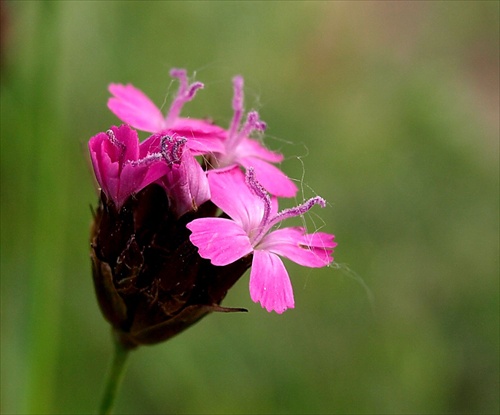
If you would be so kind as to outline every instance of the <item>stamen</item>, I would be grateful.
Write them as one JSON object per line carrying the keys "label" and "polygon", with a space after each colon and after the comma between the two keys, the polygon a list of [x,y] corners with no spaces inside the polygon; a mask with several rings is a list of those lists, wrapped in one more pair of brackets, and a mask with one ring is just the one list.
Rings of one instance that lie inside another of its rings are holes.
{"label": "stamen", "polygon": [[198,89],[202,89],[204,86],[204,84],[200,82],[195,82],[190,85],[188,90],[185,96],[186,101],[185,102],[189,101],[193,99]]}
{"label": "stamen", "polygon": [[180,164],[184,146],[188,140],[185,138],[181,138],[173,137],[166,135],[161,138],[161,154],[167,163],[170,167],[174,164]]}
{"label": "stamen", "polygon": [[266,128],[266,123],[260,120],[259,114],[255,111],[252,111],[247,114],[247,119],[242,127],[239,132],[235,131],[233,134],[229,134],[228,138],[226,142],[226,154],[233,154],[234,150],[238,146],[240,142],[250,135],[254,131],[258,131],[263,132]]}
{"label": "stamen", "polygon": [[172,102],[171,106],[167,115],[165,123],[167,124],[172,123],[175,119],[179,117],[182,108],[185,103],[191,101],[194,97],[197,90],[203,88],[204,84],[200,82],[195,82],[190,85],[188,84],[188,80],[186,70],[182,69],[172,69],[170,72],[170,76],[174,77],[179,79],[180,84],[179,89],[176,96]]}
{"label": "stamen", "polygon": [[153,153],[143,158],[132,161],[128,161],[124,164],[129,164],[133,166],[145,165],[147,166],[159,161],[161,161],[163,158],[161,153]]}
{"label": "stamen", "polygon": [[109,129],[106,132],[108,138],[110,142],[121,150],[121,154],[122,156],[126,149],[126,148],[125,144],[118,140],[117,140],[113,130]]}
{"label": "stamen", "polygon": [[285,209],[274,216],[269,222],[269,227],[270,227],[288,218],[299,216],[303,215],[315,205],[318,204],[324,208],[326,205],[326,201],[322,198],[319,195],[308,200],[302,204],[298,206],[291,208]]}
{"label": "stamen", "polygon": [[180,82],[179,93],[182,93],[187,87],[187,73],[185,69],[174,68],[172,69],[171,69],[169,73],[171,77],[178,78]]}
{"label": "stamen", "polygon": [[239,133],[239,137],[246,137],[250,135],[254,130],[262,132],[266,130],[266,123],[260,120],[258,112],[254,111],[248,113],[246,121]]}
{"label": "stamen", "polygon": [[233,91],[234,89],[232,105],[234,112],[233,118],[229,130],[229,139],[233,136],[235,136],[239,127],[243,113],[243,98],[244,100],[243,89],[244,81],[241,76],[237,76],[233,78]]}
{"label": "stamen", "polygon": [[113,145],[118,148],[120,152],[119,158],[118,169],[120,175],[124,164],[121,163],[123,163],[123,159],[126,151],[126,145],[122,142],[118,140],[117,139],[115,135],[113,130],[109,129],[106,132],[108,139],[112,144]]}
{"label": "stamen", "polygon": [[267,224],[268,222],[272,206],[271,199],[269,195],[259,182],[255,179],[255,171],[253,167],[249,167],[246,173],[246,183],[254,193],[257,196],[263,201],[264,205],[264,214],[261,223],[261,228],[257,235],[254,236],[253,241],[258,240],[263,232],[268,228]]}
{"label": "stamen", "polygon": [[255,130],[260,131],[264,131],[267,125],[259,119],[259,115],[256,111],[248,112],[247,119],[243,126],[239,129],[244,110],[243,107],[244,95],[243,91],[244,79],[240,76],[233,77],[233,89],[234,91],[232,105],[234,113],[228,132],[228,137],[225,144],[227,154],[232,154],[239,143],[253,131]]}

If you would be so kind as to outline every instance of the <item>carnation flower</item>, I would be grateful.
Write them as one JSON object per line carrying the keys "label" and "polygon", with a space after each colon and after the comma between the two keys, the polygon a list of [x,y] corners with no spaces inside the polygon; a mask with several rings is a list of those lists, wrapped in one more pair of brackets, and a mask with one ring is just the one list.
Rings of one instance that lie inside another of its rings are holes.
{"label": "carnation flower", "polygon": [[127,198],[141,190],[149,184],[155,181],[166,173],[166,166],[160,162],[162,157],[158,154],[154,155],[148,154],[144,145],[140,145],[136,131],[125,125],[118,127],[111,127],[107,132],[98,134],[89,140],[89,149],[96,178],[103,191],[109,199],[113,200],[118,211]]}
{"label": "carnation flower", "polygon": [[198,90],[205,86],[200,82],[188,83],[186,71],[182,69],[172,69],[170,75],[179,79],[180,86],[176,96],[173,100],[165,117],[159,109],[143,92],[131,85],[111,84],[109,90],[113,96],[108,101],[108,108],[120,119],[135,128],[149,132],[165,134],[167,129],[172,133],[187,139],[187,147],[196,155],[209,155],[209,162],[215,168],[222,168],[239,165],[245,168],[252,166],[255,170],[257,178],[267,191],[274,195],[282,197],[294,197],[298,191],[297,187],[279,168],[272,164],[282,162],[283,155],[267,150],[258,140],[250,138],[253,133],[266,131],[266,124],[260,120],[259,114],[254,110],[247,114],[246,122],[242,123],[244,113],[243,102],[243,80],[242,76],[236,76],[233,80],[234,93],[232,105],[234,113],[228,131],[205,120],[186,118],[180,117],[181,110],[185,103],[192,100]]}
{"label": "carnation flower", "polygon": [[129,84],[125,85],[113,83],[109,85],[109,90],[113,96],[108,101],[108,107],[119,119],[137,129],[152,133],[159,133],[167,130],[187,139],[187,146],[195,155],[224,150],[220,139],[224,133],[223,129],[205,120],[180,117],[180,113],[185,103],[192,101],[198,89],[205,87],[201,82],[188,83],[187,74],[184,69],[171,69],[170,75],[180,80],[180,86],[167,114],[164,117],[159,108],[140,90]]}
{"label": "carnation flower", "polygon": [[333,235],[318,232],[310,235],[301,227],[284,228],[272,231],[273,227],[285,219],[304,214],[315,204],[325,207],[325,201],[320,197],[315,197],[294,208],[284,210],[278,213],[276,200],[273,201],[257,181],[253,168],[248,169],[246,178],[237,167],[226,171],[209,173],[209,181],[212,194],[212,202],[231,218],[199,218],[186,225],[191,232],[190,240],[196,246],[201,257],[209,259],[213,265],[224,266],[232,263],[252,253],[253,257],[250,279],[250,292],[252,300],[260,303],[269,311],[275,311],[279,313],[294,307],[293,291],[288,274],[279,256],[283,256],[301,265],[311,267],[324,267],[333,261],[332,254],[335,244]]}

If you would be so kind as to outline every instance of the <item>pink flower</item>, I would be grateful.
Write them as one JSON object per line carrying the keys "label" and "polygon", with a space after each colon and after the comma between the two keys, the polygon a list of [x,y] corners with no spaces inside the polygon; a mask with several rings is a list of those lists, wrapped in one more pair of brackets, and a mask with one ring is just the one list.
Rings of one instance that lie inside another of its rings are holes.
{"label": "pink flower", "polygon": [[170,75],[179,79],[180,87],[165,118],[160,110],[143,92],[131,85],[111,84],[109,90],[113,96],[108,101],[108,107],[119,119],[137,129],[153,133],[158,133],[168,129],[180,136],[188,139],[187,145],[194,154],[204,154],[216,151],[225,151],[219,138],[225,133],[222,128],[203,120],[179,117],[181,110],[185,103],[193,99],[198,89],[203,88],[203,84],[199,82],[188,84],[186,71],[182,69],[171,69]]}
{"label": "pink flower", "polygon": [[246,168],[253,167],[255,171],[256,178],[264,187],[267,191],[273,195],[283,197],[291,197],[295,196],[298,190],[296,185],[278,168],[270,163],[278,163],[283,160],[283,156],[267,149],[258,141],[248,137],[254,132],[263,132],[266,128],[266,124],[260,120],[259,115],[256,111],[248,112],[246,122],[241,126],[241,122],[243,115],[243,78],[237,75],[233,80],[234,95],[232,104],[234,112],[233,118],[229,129],[226,133],[224,143],[224,151],[216,155],[213,163],[215,167],[222,168],[235,165],[240,165]]}
{"label": "pink flower", "polygon": [[272,164],[282,162],[283,156],[267,149],[257,140],[250,138],[251,134],[255,132],[263,132],[267,126],[259,118],[259,114],[254,111],[248,112],[246,121],[242,124],[243,111],[243,78],[238,76],[233,79],[234,94],[233,99],[233,105],[234,115],[228,131],[207,121],[180,117],[181,110],[185,103],[193,99],[198,89],[203,88],[203,84],[199,82],[188,83],[186,71],[182,69],[172,69],[170,75],[179,79],[180,87],[165,117],[159,109],[143,92],[131,85],[111,84],[109,90],[113,96],[108,100],[108,108],[120,119],[135,128],[154,133],[161,133],[165,135],[167,130],[187,139],[186,145],[194,155],[202,155],[211,154],[210,163],[216,168],[225,168],[239,165],[245,168],[254,167],[257,180],[273,195],[283,197],[294,197],[298,190],[296,185],[278,168]]}
{"label": "pink flower", "polygon": [[107,197],[113,201],[118,211],[128,197],[154,182],[166,173],[166,163],[159,163],[162,159],[161,154],[148,154],[139,143],[137,133],[126,124],[119,127],[112,126],[106,133],[100,133],[90,139],[89,148],[92,162],[97,181]]}
{"label": "pink flower", "polygon": [[245,177],[238,167],[226,170],[210,172],[208,178],[212,195],[211,201],[231,218],[202,218],[194,220],[186,226],[191,231],[190,240],[198,249],[200,256],[211,261],[212,265],[221,266],[228,265],[253,252],[252,268],[250,276],[250,293],[253,301],[258,302],[269,311],[283,312],[288,308],[294,308],[293,291],[288,274],[279,256],[283,256],[301,265],[309,267],[322,267],[331,264],[333,249],[336,245],[333,235],[319,232],[307,234],[304,228],[298,227],[284,228],[272,231],[273,226],[285,219],[303,214],[316,204],[324,207],[326,202],[321,197],[315,197],[296,207],[278,212],[276,199],[271,199],[256,179],[254,168],[249,168]]}

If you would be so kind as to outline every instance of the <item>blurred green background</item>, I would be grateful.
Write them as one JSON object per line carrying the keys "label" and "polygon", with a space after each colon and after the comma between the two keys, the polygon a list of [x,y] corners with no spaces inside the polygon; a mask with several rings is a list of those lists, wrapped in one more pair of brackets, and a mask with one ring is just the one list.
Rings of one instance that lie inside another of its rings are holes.
{"label": "blurred green background", "polygon": [[[210,116],[225,126],[231,120],[232,75],[245,76],[246,109],[257,108],[268,125],[266,144],[287,156],[281,167],[304,185],[298,201],[319,193],[331,203],[326,209],[314,209],[307,219],[310,227],[335,233],[339,245],[334,254],[338,267],[310,270],[287,263],[295,290],[296,308],[281,315],[269,314],[249,299],[247,274],[229,294],[224,305],[249,308],[249,314],[213,315],[167,343],[134,351],[116,407],[116,413],[276,414],[405,413],[499,413],[499,185],[498,181],[499,107],[499,2],[392,2],[48,2],[1,2],[1,413],[95,413],[112,350],[109,329],[98,310],[91,283],[88,234],[96,192],[85,146],[89,137],[119,122],[106,108],[108,82],[133,83],[160,105],[176,87],[167,74],[171,67],[185,68],[206,86],[183,113],[196,117]],[[373,293],[374,305],[360,281],[358,275]]]}

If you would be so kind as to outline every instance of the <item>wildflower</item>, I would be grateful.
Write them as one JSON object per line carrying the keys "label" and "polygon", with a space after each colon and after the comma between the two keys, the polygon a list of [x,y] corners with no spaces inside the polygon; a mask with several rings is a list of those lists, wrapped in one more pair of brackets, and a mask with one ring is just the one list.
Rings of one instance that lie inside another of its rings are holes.
{"label": "wildflower", "polygon": [[187,145],[195,155],[218,151],[224,151],[220,138],[224,133],[224,129],[204,120],[179,117],[184,104],[192,100],[198,90],[205,86],[200,82],[188,83],[186,71],[182,69],[171,69],[170,75],[179,79],[180,86],[176,96],[172,102],[166,117],[162,114],[160,110],[143,92],[131,85],[111,84],[109,90],[113,96],[108,101],[108,107],[119,119],[137,129],[152,133],[158,133],[168,129],[180,136],[188,139]]}
{"label": "wildflower", "polygon": [[167,129],[176,134],[187,139],[187,145],[194,155],[209,155],[209,163],[216,168],[224,168],[239,165],[245,168],[254,167],[258,181],[272,194],[281,197],[294,197],[298,190],[295,184],[278,168],[272,164],[282,162],[283,156],[267,149],[257,140],[250,138],[251,133],[266,131],[266,124],[260,120],[259,115],[256,111],[248,112],[246,121],[242,124],[242,119],[244,114],[243,103],[243,78],[237,75],[233,80],[234,95],[232,104],[234,113],[229,129],[227,130],[204,120],[186,118],[180,117],[181,110],[185,103],[193,99],[198,89],[204,88],[201,82],[188,83],[186,71],[182,69],[174,69],[169,73],[180,80],[180,87],[165,118],[157,106],[141,91],[131,85],[111,84],[109,90],[113,96],[108,101],[108,108],[120,119],[135,128],[149,132],[165,134]]}
{"label": "wildflower", "polygon": [[245,177],[238,167],[218,172],[210,172],[208,178],[212,194],[211,201],[231,218],[198,218],[187,224],[187,228],[191,231],[190,240],[197,247],[200,256],[210,260],[213,265],[225,266],[253,254],[250,282],[250,293],[253,301],[258,302],[269,311],[283,312],[288,308],[294,308],[293,291],[288,274],[279,256],[283,256],[301,265],[311,267],[323,267],[332,262],[333,249],[336,245],[333,235],[319,232],[312,234],[307,234],[304,228],[298,227],[286,228],[270,231],[274,226],[285,219],[304,214],[315,204],[325,207],[325,201],[320,197],[315,197],[296,207],[278,212],[277,200],[270,197],[256,179],[254,168],[249,168]]}
{"label": "wildflower", "polygon": [[165,174],[166,166],[162,164],[160,155],[145,154],[144,147],[140,145],[136,131],[125,125],[118,127],[112,127],[105,133],[100,133],[90,139],[89,148],[92,162],[97,181],[107,197],[113,201],[118,211],[128,197],[139,191]]}
{"label": "wildflower", "polygon": [[242,76],[236,76],[233,81],[234,94],[232,104],[234,112],[232,121],[223,141],[224,151],[214,155],[211,161],[216,168],[222,168],[236,165],[240,165],[247,169],[253,166],[257,180],[274,196],[289,197],[295,196],[298,190],[295,184],[278,168],[270,163],[278,163],[283,160],[283,156],[267,149],[258,141],[248,137],[254,132],[263,132],[266,128],[266,124],[260,120],[259,114],[255,111],[248,112],[246,121],[241,125],[243,114],[243,80]]}

